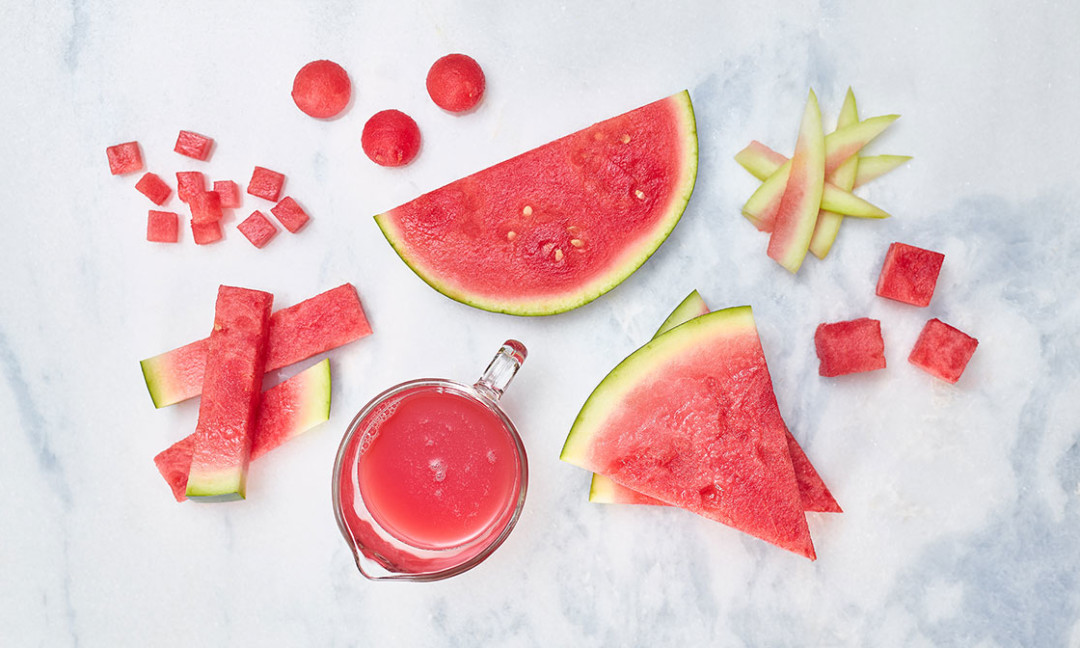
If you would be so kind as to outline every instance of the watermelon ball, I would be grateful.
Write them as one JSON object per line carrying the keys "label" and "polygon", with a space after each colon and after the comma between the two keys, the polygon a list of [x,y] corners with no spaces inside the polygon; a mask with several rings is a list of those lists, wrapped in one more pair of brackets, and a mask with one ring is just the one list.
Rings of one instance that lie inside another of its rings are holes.
{"label": "watermelon ball", "polygon": [[345,109],[351,98],[351,84],[347,73],[340,65],[328,60],[317,60],[304,65],[295,76],[292,91],[292,98],[299,109],[309,116],[320,119],[329,119],[339,114]]}
{"label": "watermelon ball", "polygon": [[479,64],[469,56],[457,52],[438,59],[429,70],[426,80],[427,90],[432,100],[441,108],[448,111],[458,113],[471,110],[481,101],[485,88],[485,76]]}
{"label": "watermelon ball", "polygon": [[407,165],[414,159],[419,151],[421,140],[419,128],[413,119],[401,111],[390,109],[376,113],[368,120],[363,129],[361,141],[364,152],[374,162],[382,166],[394,167]]}

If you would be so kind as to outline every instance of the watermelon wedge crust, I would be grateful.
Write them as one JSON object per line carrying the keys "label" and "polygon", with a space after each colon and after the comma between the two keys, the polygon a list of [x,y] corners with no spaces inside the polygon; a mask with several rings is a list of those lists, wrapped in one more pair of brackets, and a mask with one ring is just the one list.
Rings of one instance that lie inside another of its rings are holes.
{"label": "watermelon wedge crust", "polygon": [[688,91],[683,91],[551,142],[428,193],[374,218],[394,250],[421,279],[451,299],[485,310],[528,316],[560,313],[588,303],[621,283],[651,256],[676,226],[692,193],[696,179],[698,150],[695,118]]}
{"label": "watermelon wedge crust", "polygon": [[[329,359],[323,360],[262,393],[257,421],[252,435],[250,460],[254,461],[289,440],[329,419],[331,399],[331,377]],[[186,491],[196,435],[191,434],[160,453],[154,459],[156,466],[170,487],[177,502],[186,500]]]}
{"label": "watermelon wedge crust", "polygon": [[590,395],[574,423],[560,456],[564,461],[607,476],[623,486],[738,529],[810,559],[816,557],[803,509],[781,418],[750,307],[743,306],[704,314],[655,338],[616,366]]}

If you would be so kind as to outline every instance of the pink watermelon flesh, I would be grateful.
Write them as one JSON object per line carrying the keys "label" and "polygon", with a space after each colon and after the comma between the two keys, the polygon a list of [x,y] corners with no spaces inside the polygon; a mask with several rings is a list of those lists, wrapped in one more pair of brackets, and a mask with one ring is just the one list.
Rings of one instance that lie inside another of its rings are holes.
{"label": "pink watermelon flesh", "polygon": [[[803,509],[810,512],[842,512],[841,508],[799,444],[790,431],[785,427],[787,442],[798,486]],[[664,502],[612,482],[604,485],[608,491],[607,502],[614,503],[665,505]],[[673,321],[669,318],[670,328],[699,315],[709,312],[702,300],[701,306],[704,310],[688,313],[687,319],[682,321]],[[662,327],[657,336],[669,329]]]}
{"label": "pink watermelon flesh", "polygon": [[817,327],[814,338],[816,351],[820,361],[819,368],[819,376],[831,377],[886,368],[886,363],[880,321],[868,318],[861,318],[855,320],[821,324]]}
{"label": "pink watermelon flesh", "polygon": [[186,492],[186,496],[223,501],[244,498],[247,469],[260,397],[273,296],[265,292],[221,285],[218,292],[213,329],[209,338],[201,401]]}
{"label": "pink watermelon flesh", "polygon": [[282,174],[263,167],[255,166],[247,188],[247,193],[273,202],[277,202],[286,177]]}
{"label": "pink watermelon flesh", "polygon": [[174,151],[183,155],[202,161],[207,160],[210,154],[213,143],[213,139],[194,132],[181,130],[179,133],[176,143],[174,147]]}
{"label": "pink watermelon flesh", "polygon": [[162,211],[150,210],[148,214],[147,235],[147,240],[152,242],[175,243],[178,241],[179,220],[177,213]]}
{"label": "pink watermelon flesh", "polygon": [[909,362],[938,378],[949,383],[957,383],[978,345],[979,340],[935,318],[926,323],[909,357]]}
{"label": "pink watermelon flesh", "polygon": [[159,176],[151,172],[146,172],[135,185],[137,190],[148,198],[156,205],[161,205],[170,197],[172,190]]}
{"label": "pink watermelon flesh", "polygon": [[[252,438],[250,460],[254,461],[289,440],[328,419],[330,403],[330,377],[329,360],[325,359],[311,367],[262,393],[258,416]],[[177,501],[184,501],[195,442],[195,435],[191,434],[160,453],[154,459],[159,471],[169,485]]]}
{"label": "pink watermelon flesh", "polygon": [[427,283],[452,299],[483,309],[520,315],[543,315],[566,311],[595,299],[625,279],[655,251],[676,225],[693,189],[697,165],[697,141],[689,95],[684,92],[599,123],[457,181],[376,217],[376,221],[399,255]]}
{"label": "pink watermelon flesh", "polygon": [[237,226],[243,235],[257,248],[262,248],[276,235],[277,229],[269,219],[260,211],[256,210]]}
{"label": "pink watermelon flesh", "polygon": [[242,203],[239,187],[235,182],[228,180],[222,181],[213,181],[213,191],[219,195],[221,208],[233,208],[240,207]]}
{"label": "pink watermelon flesh", "polygon": [[108,147],[106,150],[110,171],[114,175],[121,175],[138,171],[143,168],[143,163],[139,146],[138,141],[132,141]]}
{"label": "pink watermelon flesh", "polygon": [[945,257],[940,253],[897,242],[890,244],[876,288],[876,295],[883,297],[921,307],[928,306],[932,298],[939,273]]}
{"label": "pink watermelon flesh", "polygon": [[190,222],[194,242],[198,245],[207,245],[219,241],[224,237],[219,221],[212,221],[200,222],[193,219]]}
{"label": "pink watermelon flesh", "polygon": [[810,559],[815,556],[786,439],[786,428],[780,415],[762,349],[749,307],[720,310],[694,319],[651,341],[617,366],[592,393],[575,422],[561,454],[563,460],[607,476],[623,486],[738,529]]}
{"label": "pink watermelon flesh", "polygon": [[[269,339],[266,357],[266,371],[273,371],[338,347],[371,334],[371,329],[355,288],[350,284],[344,284],[309,299],[274,313],[271,318]],[[145,382],[156,407],[160,408],[199,395],[202,389],[203,373],[207,358],[207,339],[203,339],[141,361]]]}
{"label": "pink watermelon flesh", "polygon": [[177,194],[179,199],[183,202],[188,203],[193,196],[206,190],[206,181],[203,173],[196,171],[183,171],[176,173],[177,183]]}
{"label": "pink watermelon flesh", "polygon": [[189,204],[192,216],[192,222],[202,224],[220,221],[223,217],[223,213],[220,194],[214,191],[199,191],[190,197]]}
{"label": "pink watermelon flesh", "polygon": [[309,216],[297,202],[292,198],[287,196],[271,209],[271,212],[285,228],[291,233],[295,233],[305,226],[309,220]]}

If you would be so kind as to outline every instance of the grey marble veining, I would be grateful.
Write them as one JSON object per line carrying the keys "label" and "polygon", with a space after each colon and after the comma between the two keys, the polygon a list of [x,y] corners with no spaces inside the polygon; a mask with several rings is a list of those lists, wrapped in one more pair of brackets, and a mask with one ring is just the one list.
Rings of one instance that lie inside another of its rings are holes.
{"label": "grey marble veining", "polygon": [[[0,645],[783,646],[1080,646],[1080,297],[1080,192],[1073,160],[1080,137],[1080,6],[1067,2],[747,3],[592,2],[575,4],[272,2],[154,4],[5,2],[0,11],[0,142],[0,277]],[[693,98],[700,148],[698,183],[683,220],[656,254],[622,285],[589,305],[554,318],[524,319],[476,311],[436,294],[399,261],[370,216],[543,142],[684,88]],[[556,458],[582,401],[612,366],[642,344],[691,288],[713,307],[752,304],[784,417],[846,512],[809,516],[819,559],[813,563],[682,511],[588,504],[588,475]],[[526,342],[531,355],[503,401],[523,435],[530,458],[530,493],[518,528],[487,563],[438,584],[371,583],[359,577],[333,520],[328,483],[336,446],[351,416],[374,394],[396,382],[426,375],[473,381],[504,338]],[[207,334],[220,282],[271,290],[282,307],[347,281],[357,286],[376,334],[330,354],[334,379],[332,419],[253,466],[246,503],[220,506],[176,505],[153,465],[152,456],[194,428],[197,402],[153,410],[137,360]],[[902,114],[870,152],[914,155],[911,162],[857,192],[894,215],[884,222],[845,222],[830,258],[790,275],[765,256],[767,239],[738,214],[757,182],[731,159],[752,138],[790,154],[807,88],[815,88],[830,129],[849,85],[863,115]],[[138,176],[110,177],[104,147],[138,139],[148,168],[174,185],[173,172],[194,169],[244,185],[256,163],[285,172],[288,190],[313,216],[309,229],[255,251],[233,228],[242,215],[269,206],[247,195],[216,246],[154,246],[144,241],[147,200],[132,188]],[[817,323],[862,316],[882,320],[888,368],[835,380],[818,378],[812,339]],[[933,303],[923,310],[874,297],[878,270],[892,240],[935,249],[947,255]],[[426,97],[423,80],[430,62],[451,50],[473,54],[488,75],[488,95],[478,111],[461,117],[442,113]],[[347,114],[326,123],[305,118],[288,98],[294,72],[316,57],[339,61],[353,78],[354,98]],[[905,361],[924,322],[936,316],[981,340],[960,383],[941,384]],[[411,113],[424,133],[420,157],[405,169],[380,169],[364,158],[358,140],[366,117],[389,106]],[[218,142],[210,162],[189,161],[171,152],[179,129],[203,131]]]}

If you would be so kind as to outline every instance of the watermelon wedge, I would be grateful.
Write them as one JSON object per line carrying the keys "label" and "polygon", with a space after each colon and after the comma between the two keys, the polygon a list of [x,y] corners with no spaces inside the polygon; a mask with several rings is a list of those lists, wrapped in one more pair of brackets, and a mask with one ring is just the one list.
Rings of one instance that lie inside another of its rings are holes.
{"label": "watermelon wedge", "polygon": [[[262,393],[258,417],[253,433],[250,460],[255,460],[302,433],[329,419],[331,392],[330,364],[328,359],[324,359],[316,364]],[[154,459],[156,466],[170,487],[177,501],[184,501],[196,435],[191,434],[160,453]]]}
{"label": "watermelon wedge", "polygon": [[[790,431],[785,428],[789,451],[798,484],[802,506],[805,511],[820,512],[842,512],[841,508]],[[663,502],[621,486],[607,477],[594,473],[590,489],[589,502],[601,503],[664,504]],[[682,301],[665,321],[654,336],[655,337],[689,320],[709,312],[708,307],[695,289]]]}
{"label": "watermelon wedge", "polygon": [[[819,212],[809,246],[810,252],[820,259],[824,259],[828,253],[838,234],[843,215],[823,208]],[[839,188],[848,191],[853,190],[859,163],[859,155],[853,155],[842,163],[839,167],[828,176],[827,180]],[[853,92],[849,87],[836,124],[838,129],[853,125],[858,122],[857,106]]]}
{"label": "watermelon wedge", "polygon": [[[366,336],[372,332],[355,288],[350,284],[344,284],[302,302],[276,312],[272,315],[266,360],[266,371],[272,371],[303,360]],[[207,357],[208,339],[202,339],[140,362],[147,387],[155,406],[159,408],[182,401],[200,394]]]}
{"label": "watermelon wedge", "polygon": [[681,217],[695,184],[697,165],[697,136],[690,96],[685,91],[589,127],[464,178],[375,217],[380,228],[399,256],[428,284],[450,298],[481,309],[518,315],[548,315],[576,308],[611,290],[641,266],[668,236]]}
{"label": "watermelon wedge", "polygon": [[265,292],[222,285],[218,291],[213,329],[209,339],[201,400],[186,491],[187,497],[210,501],[229,501],[244,498],[247,472],[254,426],[257,420],[273,296]]}
{"label": "watermelon wedge", "polygon": [[816,96],[811,89],[800,127],[794,154],[790,162],[788,181],[777,212],[767,251],[768,255],[793,274],[798,271],[806,255],[820,208],[826,170],[826,152],[820,110]]}
{"label": "watermelon wedge", "polygon": [[562,460],[606,476],[625,487],[736,528],[812,560],[815,556],[780,415],[750,307],[735,307],[702,315],[655,338],[615,367],[587,399],[572,428],[561,453]]}

